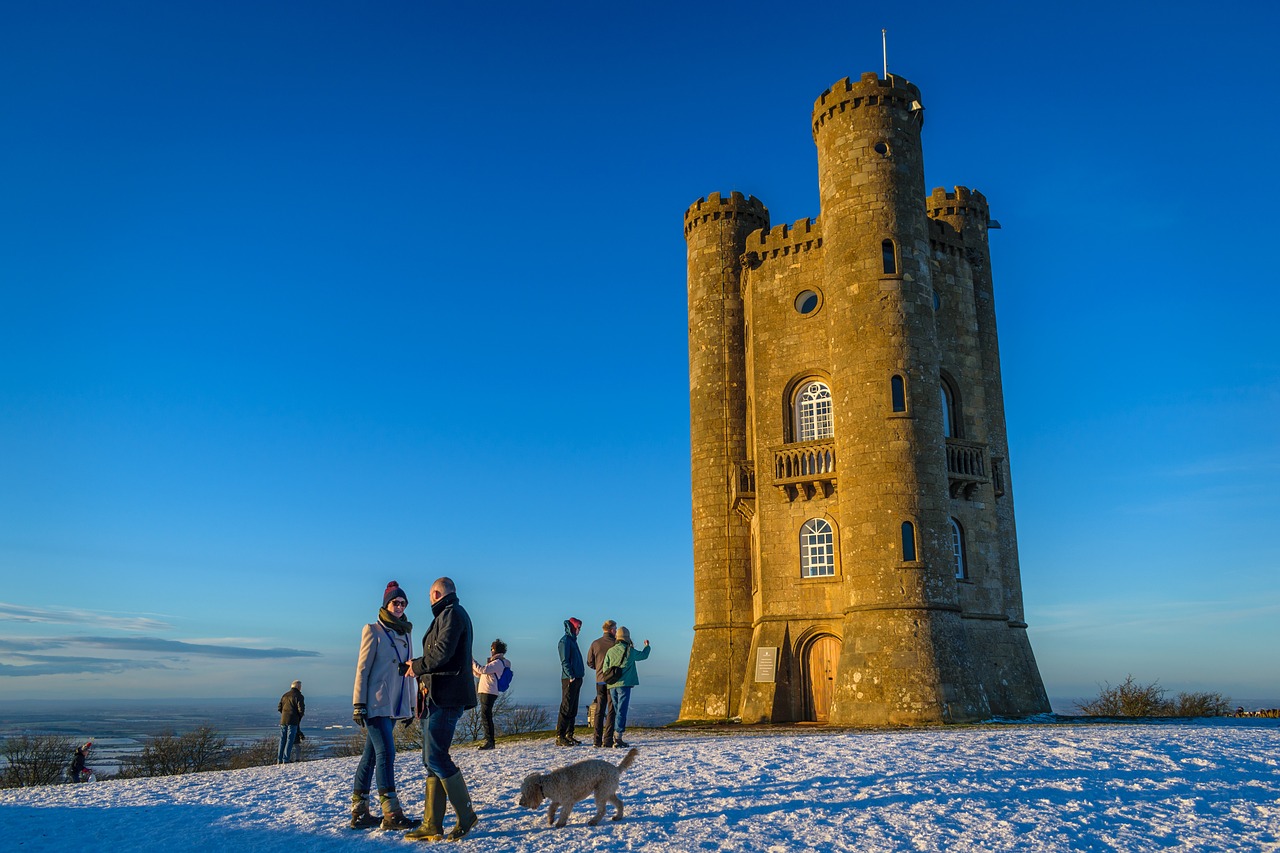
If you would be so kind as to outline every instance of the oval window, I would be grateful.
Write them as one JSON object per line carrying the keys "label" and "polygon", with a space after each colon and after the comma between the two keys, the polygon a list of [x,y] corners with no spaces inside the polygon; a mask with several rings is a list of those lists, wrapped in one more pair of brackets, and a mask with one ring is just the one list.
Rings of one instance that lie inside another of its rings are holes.
{"label": "oval window", "polygon": [[803,290],[795,299],[794,305],[796,310],[802,315],[806,315],[812,313],[818,308],[820,301],[818,294],[811,290]]}

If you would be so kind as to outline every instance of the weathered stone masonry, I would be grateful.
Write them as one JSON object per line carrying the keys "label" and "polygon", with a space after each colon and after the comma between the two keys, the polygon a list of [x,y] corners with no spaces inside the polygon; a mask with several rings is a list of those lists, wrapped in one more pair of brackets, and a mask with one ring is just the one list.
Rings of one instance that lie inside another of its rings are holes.
{"label": "weathered stone masonry", "polygon": [[924,194],[920,91],[900,77],[864,74],[859,81],[841,80],[814,103],[812,130],[818,153],[821,216],[771,228],[767,208],[753,196],[710,194],[685,212],[688,274],[695,604],[694,642],[680,717],[690,720],[741,718],[744,722],[822,720],[840,724],[918,724],[1037,713],[1049,710],[1023,617],[988,243],[989,210],[983,194],[961,187]]}

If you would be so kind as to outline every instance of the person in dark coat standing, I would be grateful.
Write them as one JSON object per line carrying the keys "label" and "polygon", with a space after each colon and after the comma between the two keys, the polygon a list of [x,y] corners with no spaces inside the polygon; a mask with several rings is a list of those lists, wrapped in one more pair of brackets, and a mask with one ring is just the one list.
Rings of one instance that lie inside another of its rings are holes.
{"label": "person in dark coat standing", "polygon": [[594,722],[593,747],[612,747],[614,738],[614,708],[608,686],[602,679],[601,673],[604,669],[604,659],[609,650],[616,644],[616,622],[610,619],[603,623],[603,634],[590,644],[586,664],[596,672],[596,710]]}
{"label": "person in dark coat standing", "polygon": [[578,645],[577,639],[582,623],[580,619],[572,617],[564,621],[564,634],[560,639],[558,648],[562,671],[562,701],[558,717],[556,745],[561,746],[574,746],[580,743],[574,736],[574,731],[580,693],[585,670],[582,655]]}
{"label": "person in dark coat standing", "polygon": [[458,822],[448,835],[449,841],[462,839],[478,821],[461,771],[452,760],[449,751],[458,722],[464,711],[477,706],[477,695],[471,670],[473,630],[469,615],[459,602],[454,581],[442,576],[433,583],[430,593],[433,620],[423,640],[423,655],[406,664],[407,671],[416,676],[427,703],[423,724],[423,761],[427,769],[423,823],[405,835],[410,840],[442,840],[446,800],[454,807]]}
{"label": "person in dark coat standing", "polygon": [[278,752],[277,765],[290,763],[294,746],[299,736],[300,724],[305,712],[305,701],[301,689],[301,680],[292,681],[291,689],[282,696],[278,705],[278,710],[281,714],[281,733]]}

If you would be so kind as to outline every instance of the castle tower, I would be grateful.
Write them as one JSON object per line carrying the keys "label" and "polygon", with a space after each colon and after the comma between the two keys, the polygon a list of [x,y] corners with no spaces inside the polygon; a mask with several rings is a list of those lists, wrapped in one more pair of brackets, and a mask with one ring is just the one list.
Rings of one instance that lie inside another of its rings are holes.
{"label": "castle tower", "polygon": [[746,662],[753,618],[749,577],[751,537],[747,520],[733,508],[734,496],[741,492],[739,474],[750,478],[746,446],[746,381],[740,259],[748,232],[768,226],[768,212],[760,201],[735,192],[725,199],[716,192],[692,205],[684,215],[688,270],[692,501],[695,587],[695,624],[688,679],[680,717],[688,719],[724,719],[735,713],[739,702],[738,687]]}
{"label": "castle tower", "polygon": [[682,719],[739,717],[745,722],[814,719],[840,724],[919,724],[1041,712],[1049,708],[1025,631],[1013,518],[986,229],[989,217],[984,197],[965,188],[925,198],[920,91],[900,77],[864,74],[859,81],[841,80],[815,102],[812,125],[819,163],[820,218],[768,229],[767,213],[736,194],[727,202],[714,195],[690,208],[684,220],[689,253],[691,403],[697,624]]}

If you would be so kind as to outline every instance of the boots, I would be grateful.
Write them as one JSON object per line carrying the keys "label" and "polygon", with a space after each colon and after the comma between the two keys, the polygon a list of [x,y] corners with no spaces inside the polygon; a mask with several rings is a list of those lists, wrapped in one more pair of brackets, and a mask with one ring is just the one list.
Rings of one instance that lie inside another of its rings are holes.
{"label": "boots", "polygon": [[354,792],[351,797],[352,806],[351,811],[350,828],[355,829],[371,828],[380,824],[381,820],[380,816],[375,816],[370,813],[368,806],[368,793]]}
{"label": "boots", "polygon": [[457,824],[448,835],[448,840],[453,841],[459,840],[466,836],[471,829],[478,822],[478,818],[472,806],[466,784],[460,771],[447,779],[441,781],[449,801],[453,807],[457,816]]}
{"label": "boots", "polygon": [[405,834],[405,839],[415,841],[438,841],[443,839],[443,821],[447,804],[445,790],[439,778],[429,774],[426,779],[425,790],[424,816],[421,825],[416,829]]}
{"label": "boots", "polygon": [[379,797],[382,809],[382,819],[379,827],[384,830],[403,830],[417,827],[418,823],[407,819],[404,814],[395,791],[379,791]]}

